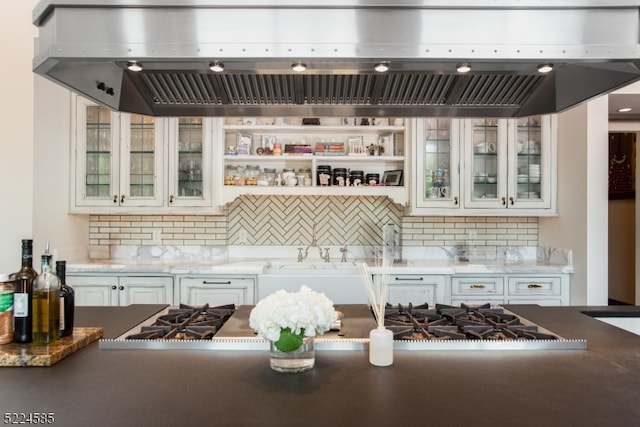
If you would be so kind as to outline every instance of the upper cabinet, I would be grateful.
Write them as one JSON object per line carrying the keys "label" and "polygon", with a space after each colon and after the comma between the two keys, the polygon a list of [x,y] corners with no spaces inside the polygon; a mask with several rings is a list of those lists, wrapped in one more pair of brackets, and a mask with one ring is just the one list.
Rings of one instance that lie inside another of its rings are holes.
{"label": "upper cabinet", "polygon": [[162,171],[164,149],[165,121],[139,115],[126,115],[113,112],[80,97],[75,97],[73,118],[75,119],[72,170],[75,175],[71,185],[76,185],[72,192],[72,211],[83,211],[88,208],[99,207],[103,211],[107,208],[124,208],[157,207],[163,204],[163,184],[157,175]]}
{"label": "upper cabinet", "polygon": [[408,132],[404,119],[361,119],[321,118],[308,121],[300,118],[227,118],[219,125],[221,145],[217,148],[220,152],[219,176],[213,180],[220,183],[221,202],[226,203],[243,194],[278,195],[386,195],[403,205],[408,202],[408,190],[404,183],[410,179],[406,175],[405,139]]}
{"label": "upper cabinet", "polygon": [[471,215],[530,215],[534,216],[555,215],[556,162],[555,116],[536,116],[519,119],[417,119],[417,139],[413,159],[418,181],[412,192],[412,213],[417,215],[430,214]]}
{"label": "upper cabinet", "polygon": [[184,208],[212,207],[212,119],[194,118],[157,118],[140,115],[114,112],[76,95],[72,101],[73,138],[72,142],[71,199],[70,211],[77,213],[111,213],[174,211]]}

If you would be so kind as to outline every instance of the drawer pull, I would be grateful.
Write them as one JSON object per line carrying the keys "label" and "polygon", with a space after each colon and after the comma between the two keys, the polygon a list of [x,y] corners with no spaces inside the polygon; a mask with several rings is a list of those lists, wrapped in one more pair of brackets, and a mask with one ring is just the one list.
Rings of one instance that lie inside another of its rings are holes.
{"label": "drawer pull", "polygon": [[227,285],[231,284],[231,281],[210,281],[204,280],[203,279],[202,284],[222,285]]}
{"label": "drawer pull", "polygon": [[485,285],[483,284],[474,284],[470,285],[470,288],[473,289],[484,289],[485,287]]}
{"label": "drawer pull", "polygon": [[529,284],[527,287],[530,289],[539,289],[543,287],[542,285],[538,284]]}
{"label": "drawer pull", "polygon": [[417,277],[413,278],[409,277],[402,277],[404,278],[395,277],[395,280],[398,281],[422,281],[425,279],[422,277]]}

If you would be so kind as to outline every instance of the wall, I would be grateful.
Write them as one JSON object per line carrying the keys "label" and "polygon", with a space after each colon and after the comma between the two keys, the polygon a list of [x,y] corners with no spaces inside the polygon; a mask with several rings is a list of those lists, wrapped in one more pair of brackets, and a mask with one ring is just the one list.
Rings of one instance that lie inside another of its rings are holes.
{"label": "wall", "polygon": [[608,159],[608,98],[604,96],[573,108],[558,115],[558,216],[551,218],[541,218],[539,228],[539,242],[541,246],[546,246],[571,249],[573,253],[574,276],[572,280],[571,305],[607,305],[608,213],[608,171],[607,162],[602,159]]}
{"label": "wall", "polygon": [[[522,217],[418,217],[402,216],[402,210],[385,197],[327,197],[243,196],[231,203],[225,216],[198,215],[91,215],[89,227],[91,250],[96,258],[109,256],[109,245],[219,245],[296,246],[311,243],[313,227],[315,223],[317,243],[324,246],[377,245],[381,240],[380,229],[384,224],[393,223],[404,246],[453,246],[467,243],[477,246],[536,246],[538,238],[538,219]],[[161,242],[152,241],[154,229],[161,231]]]}
{"label": "wall", "polygon": [[625,200],[609,200],[609,215],[608,234],[609,242],[608,265],[609,269],[608,278],[608,298],[633,305],[635,301],[635,238],[629,238],[635,235],[635,198]]}
{"label": "wall", "polygon": [[3,101],[0,105],[0,158],[2,162],[0,169],[0,184],[2,191],[0,202],[0,273],[10,273],[20,268],[20,239],[32,237],[33,186],[34,169],[33,164],[33,107],[34,103],[33,76],[31,69],[31,64],[33,53],[33,38],[37,33],[36,29],[31,23],[31,12],[37,0],[3,2],[3,12],[0,16],[0,36],[2,41],[3,65],[0,69],[0,92],[3,96]]}

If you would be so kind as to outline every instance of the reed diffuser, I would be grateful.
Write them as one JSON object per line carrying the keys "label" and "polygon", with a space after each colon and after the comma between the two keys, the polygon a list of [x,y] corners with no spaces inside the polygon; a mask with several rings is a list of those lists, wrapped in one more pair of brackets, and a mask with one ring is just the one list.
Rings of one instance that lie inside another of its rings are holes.
{"label": "reed diffuser", "polygon": [[372,275],[366,263],[359,264],[360,273],[362,277],[377,325],[377,328],[370,331],[369,350],[369,359],[370,363],[376,366],[389,366],[393,364],[393,333],[384,327],[384,318],[387,295],[389,271],[393,261],[394,255],[393,247],[387,246],[376,247],[375,257],[376,274]]}

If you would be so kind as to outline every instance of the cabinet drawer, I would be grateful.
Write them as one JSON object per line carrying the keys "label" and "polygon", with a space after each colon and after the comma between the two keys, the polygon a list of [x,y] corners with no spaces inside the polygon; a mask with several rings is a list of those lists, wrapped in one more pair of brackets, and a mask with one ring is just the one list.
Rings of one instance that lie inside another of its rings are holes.
{"label": "cabinet drawer", "polygon": [[452,277],[451,290],[452,295],[488,295],[486,296],[496,295],[500,296],[504,294],[504,277]]}
{"label": "cabinet drawer", "polygon": [[181,285],[204,287],[209,286],[213,286],[218,287],[218,286],[241,287],[253,287],[255,281],[251,278],[220,277],[187,277],[180,280]]}
{"label": "cabinet drawer", "polygon": [[521,296],[534,295],[561,295],[561,277],[540,277],[532,276],[524,277],[510,277],[508,287],[509,291],[509,295]]}

